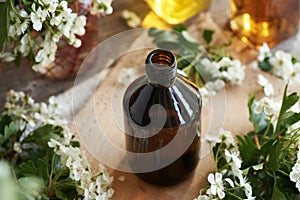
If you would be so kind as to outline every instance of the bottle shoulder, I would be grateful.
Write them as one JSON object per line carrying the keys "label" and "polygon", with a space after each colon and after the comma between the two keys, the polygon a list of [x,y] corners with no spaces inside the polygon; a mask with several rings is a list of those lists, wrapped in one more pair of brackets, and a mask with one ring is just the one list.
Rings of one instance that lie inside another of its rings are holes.
{"label": "bottle shoulder", "polygon": [[[148,83],[145,77],[140,77],[131,84],[127,89],[124,95],[123,101],[123,105],[125,113],[133,119],[137,123],[141,125],[145,125],[150,122],[150,118],[149,114],[150,108],[154,105],[160,105],[166,110],[167,114],[170,119],[170,123],[179,125],[179,124],[183,124],[195,119],[195,118],[199,118],[201,110],[201,99],[199,91],[183,79],[181,77],[177,77],[174,85],[170,87],[159,86]],[[156,115],[160,116],[159,111]]]}

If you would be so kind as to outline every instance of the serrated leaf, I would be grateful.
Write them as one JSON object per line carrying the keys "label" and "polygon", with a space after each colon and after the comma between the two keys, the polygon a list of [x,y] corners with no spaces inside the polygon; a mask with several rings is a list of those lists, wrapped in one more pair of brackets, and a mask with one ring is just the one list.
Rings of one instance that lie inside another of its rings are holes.
{"label": "serrated leaf", "polygon": [[1,145],[12,137],[12,135],[16,134],[18,131],[18,126],[13,122],[12,122],[10,117],[6,115],[2,117],[1,116],[0,123],[0,145]]}
{"label": "serrated leaf", "polygon": [[17,133],[18,129],[18,126],[13,122],[12,122],[7,126],[5,126],[4,130],[4,134],[5,138],[9,138],[13,135]]}
{"label": "serrated leaf", "polygon": [[208,45],[212,40],[212,39],[214,32],[213,30],[205,29],[203,32],[202,36],[203,38],[206,42]]}
{"label": "serrated leaf", "polygon": [[48,182],[48,173],[49,167],[48,163],[44,160],[40,158],[39,158],[36,165],[32,160],[31,160],[21,163],[17,172],[18,176],[22,177],[37,176],[43,179],[45,181],[43,182]]}
{"label": "serrated leaf", "polygon": [[19,184],[19,188],[21,192],[25,195],[26,195],[27,199],[38,199],[41,193],[43,192],[44,188],[44,184],[43,180],[36,176],[31,176],[29,177],[23,177],[19,179],[18,180]]}
{"label": "serrated leaf", "polygon": [[12,120],[10,116],[6,115],[2,116],[0,116],[0,134],[3,134],[4,136],[4,128],[8,125],[9,125]]}
{"label": "serrated leaf", "polygon": [[18,176],[24,177],[28,176],[32,176],[36,175],[37,168],[36,167],[33,161],[31,160],[29,160],[26,162],[21,163],[17,172]]}
{"label": "serrated leaf", "polygon": [[8,37],[8,33],[9,17],[9,0],[4,1],[6,2],[0,2],[0,35],[0,52],[2,51],[4,44]]}

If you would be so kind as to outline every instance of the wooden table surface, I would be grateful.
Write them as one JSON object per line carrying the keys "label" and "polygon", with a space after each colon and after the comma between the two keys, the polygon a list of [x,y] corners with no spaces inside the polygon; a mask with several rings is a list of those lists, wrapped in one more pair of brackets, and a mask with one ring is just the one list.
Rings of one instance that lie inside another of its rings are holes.
{"label": "wooden table surface", "polygon": [[[191,199],[197,196],[199,189],[205,185],[207,173],[213,168],[213,161],[208,157],[201,161],[201,165],[198,166],[196,176],[186,181],[182,184],[175,186],[166,188],[162,188],[150,185],[136,178],[135,175],[117,171],[113,171],[115,181],[113,187],[117,190],[114,199],[118,200],[122,199],[126,200],[139,199]],[[24,61],[21,66],[17,67],[13,65],[9,66],[4,63],[0,63],[0,104],[2,105],[5,100],[5,95],[10,89],[19,90],[30,93],[36,100],[45,100],[52,95],[58,95],[70,88],[74,83],[74,78],[62,81],[52,80],[32,71],[28,62]],[[96,39],[99,43],[116,34],[129,29],[124,20],[121,16],[121,12],[125,9],[133,10],[142,18],[149,12],[149,8],[143,0],[113,0],[113,4],[114,11],[112,15],[103,18],[98,22],[99,32]],[[247,122],[247,113],[245,105],[240,104],[240,100],[235,98],[237,93],[241,94],[245,101],[250,90],[255,91],[259,88],[253,86],[256,82],[256,74],[255,76],[249,67],[246,72],[251,75],[247,77],[245,88],[250,89],[246,91],[244,88],[239,87],[230,89],[229,93],[234,94],[231,96],[229,95],[228,102],[232,102],[227,106],[228,111],[235,109],[244,109],[244,119],[239,116],[234,116],[228,119],[226,125],[237,131],[242,131],[251,127]],[[227,15],[227,8],[228,0],[214,0],[209,10],[213,19],[220,27],[225,29],[228,20]],[[86,118],[90,115],[84,111],[85,108],[77,114],[81,117]],[[277,83],[279,95],[282,88],[282,82],[277,82],[273,77],[273,81]],[[239,53],[244,54],[245,45],[241,45]],[[118,176],[125,176],[126,180],[123,182],[118,180]],[[247,63],[251,57],[243,56]],[[245,120],[238,124],[237,120]],[[136,38],[127,38],[132,41]],[[97,160],[93,160],[94,164],[97,163]],[[205,167],[204,165],[209,166],[209,168]]]}

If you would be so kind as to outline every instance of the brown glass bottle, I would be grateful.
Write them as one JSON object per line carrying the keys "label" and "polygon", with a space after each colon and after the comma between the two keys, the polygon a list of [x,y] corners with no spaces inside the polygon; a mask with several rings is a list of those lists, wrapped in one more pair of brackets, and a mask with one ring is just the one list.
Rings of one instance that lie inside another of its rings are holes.
{"label": "brown glass bottle", "polygon": [[[143,171],[143,166],[148,171],[136,174],[147,182],[158,185],[172,185],[180,182],[191,176],[199,161],[200,137],[200,126],[201,98],[199,92],[193,84],[177,74],[177,68],[175,56],[171,52],[158,49],[150,52],[146,60],[146,75],[139,78],[130,84],[125,93],[123,101],[126,138],[126,147],[128,151],[149,156],[146,161],[137,159],[130,161],[131,166],[138,172]],[[140,161],[145,163],[138,163]]]}

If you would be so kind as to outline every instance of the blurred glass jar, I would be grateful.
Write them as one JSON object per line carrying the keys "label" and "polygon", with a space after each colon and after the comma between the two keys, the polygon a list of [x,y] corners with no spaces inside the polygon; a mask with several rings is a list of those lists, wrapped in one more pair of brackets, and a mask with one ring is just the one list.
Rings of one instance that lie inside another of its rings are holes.
{"label": "blurred glass jar", "polygon": [[231,29],[239,35],[244,42],[254,45],[257,47],[261,45],[265,42],[270,46],[274,46],[280,42],[295,35],[298,31],[299,25],[299,0],[230,0],[230,25]]}
{"label": "blurred glass jar", "polygon": [[181,23],[194,16],[202,11],[207,9],[209,6],[211,2],[211,0],[146,0],[146,1],[152,10],[161,18],[165,21],[170,24],[177,24]]}

